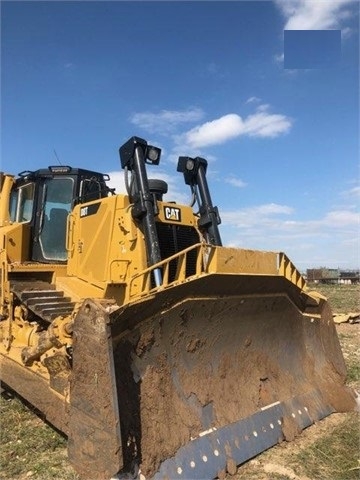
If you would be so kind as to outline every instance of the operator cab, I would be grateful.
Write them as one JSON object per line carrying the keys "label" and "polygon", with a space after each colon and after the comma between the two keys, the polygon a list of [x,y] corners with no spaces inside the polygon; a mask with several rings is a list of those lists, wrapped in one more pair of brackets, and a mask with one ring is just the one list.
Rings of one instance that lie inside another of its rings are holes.
{"label": "operator cab", "polygon": [[12,222],[29,224],[32,249],[29,253],[32,261],[51,263],[61,263],[67,261],[66,238],[67,216],[76,204],[97,200],[108,196],[111,191],[106,183],[110,176],[88,170],[73,168],[66,166],[51,166],[46,169],[21,172],[11,193],[10,204],[10,216]]}

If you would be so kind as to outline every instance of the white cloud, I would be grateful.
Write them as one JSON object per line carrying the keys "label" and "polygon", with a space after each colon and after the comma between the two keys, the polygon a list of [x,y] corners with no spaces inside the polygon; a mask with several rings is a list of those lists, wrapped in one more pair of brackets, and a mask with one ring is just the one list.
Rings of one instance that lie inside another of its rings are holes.
{"label": "white cloud", "polygon": [[274,216],[279,215],[289,215],[293,213],[293,209],[289,206],[271,203],[230,211],[223,210],[221,213],[222,224],[233,227],[250,228],[248,229],[257,228],[262,228],[265,224],[269,222],[274,226]]}
{"label": "white cloud", "polygon": [[276,63],[283,65],[284,61],[284,53],[280,53],[282,54],[275,54],[274,59]]}
{"label": "white cloud", "polygon": [[269,104],[259,104],[261,105],[257,106],[256,110],[259,112],[264,112],[269,110],[270,106]]}
{"label": "white cloud", "polygon": [[222,221],[221,231],[224,245],[269,251],[284,251],[297,266],[304,268],[313,267],[317,265],[340,266],[346,268],[355,268],[359,266],[359,235],[360,219],[356,209],[333,210],[326,213],[319,218],[310,220],[297,220],[295,211],[289,206],[272,203],[229,211],[220,209],[220,214]]}
{"label": "white cloud", "polygon": [[119,194],[120,193],[126,193],[126,191],[124,179],[124,171],[116,171],[108,172],[110,179],[107,183],[107,186],[113,189],[115,189],[115,193]]}
{"label": "white cloud", "polygon": [[168,185],[168,193],[164,195],[164,201],[174,201],[180,204],[186,205],[190,204],[191,200],[191,195],[190,188],[185,183],[182,174],[178,172],[174,172],[174,174],[169,174],[159,169],[153,177],[161,179],[165,181]]}
{"label": "white cloud", "polygon": [[244,123],[245,127],[244,134],[254,137],[268,137],[273,138],[285,133],[289,131],[292,125],[291,119],[283,115],[277,114],[270,114],[261,112],[248,116]]}
{"label": "white cloud", "polygon": [[236,114],[227,114],[227,115],[195,127],[181,136],[185,143],[191,147],[196,148],[224,143],[228,140],[239,136],[243,131],[244,127],[243,122],[240,116]]}
{"label": "white cloud", "polygon": [[[221,144],[227,141],[242,135],[246,135],[252,137],[266,137],[273,138],[288,132],[292,125],[292,120],[284,115],[278,114],[271,114],[264,111],[260,111],[247,117],[243,120],[241,116],[237,114],[231,113],[209,122],[199,125],[177,137],[177,142],[186,144],[191,148],[199,148],[208,146]],[[268,105],[263,105],[265,111],[268,109]]]}
{"label": "white cloud", "polygon": [[229,184],[238,188],[242,188],[246,186],[247,184],[242,180],[234,176],[231,176],[227,178],[226,177],[224,181]]}
{"label": "white cloud", "polygon": [[[275,0],[275,3],[283,15],[285,21],[284,30],[318,30],[341,29],[341,35],[343,40],[351,36],[353,32],[352,29],[344,25],[345,21],[352,17],[353,13],[351,7],[358,2],[352,0]],[[283,66],[284,60],[284,53],[274,55],[274,60],[279,66]],[[298,69],[284,69],[285,74],[293,76],[298,73]],[[302,73],[310,71],[306,69],[301,69]]]}
{"label": "white cloud", "polygon": [[356,225],[360,225],[360,218],[358,214],[354,212],[345,210],[341,210],[337,211],[328,212],[323,221],[324,224],[332,228],[341,228]]}
{"label": "white cloud", "polygon": [[252,96],[248,98],[245,103],[247,104],[252,103],[257,103],[261,101],[260,97]]}
{"label": "white cloud", "polygon": [[352,15],[348,7],[355,3],[353,0],[329,0],[325,1],[313,0],[275,0],[275,2],[285,18],[286,22],[284,28],[286,30],[315,30],[340,28],[342,21],[347,19]]}
{"label": "white cloud", "polygon": [[189,109],[180,111],[172,110],[162,110],[156,113],[150,112],[141,112],[133,114],[130,119],[130,122],[150,132],[167,133],[175,129],[180,124],[195,122],[201,120],[205,113],[199,108],[189,108]]}
{"label": "white cloud", "polygon": [[352,188],[351,188],[343,193],[344,196],[356,197],[360,197],[360,186],[356,186]]}
{"label": "white cloud", "polygon": [[[164,180],[168,185],[168,193],[164,195],[164,201],[174,201],[185,205],[190,203],[191,198],[190,189],[186,188],[181,174],[170,175],[160,169],[154,168],[152,169],[148,168],[148,177]],[[114,188],[116,194],[126,194],[126,190],[124,176],[124,171],[114,171],[112,172],[107,172],[111,180],[106,183],[110,188]]]}
{"label": "white cloud", "polygon": [[251,213],[256,216],[259,215],[263,216],[264,215],[284,214],[288,215],[292,213],[293,213],[293,208],[285,205],[281,205],[273,203],[269,203],[271,204],[266,204],[251,208]]}

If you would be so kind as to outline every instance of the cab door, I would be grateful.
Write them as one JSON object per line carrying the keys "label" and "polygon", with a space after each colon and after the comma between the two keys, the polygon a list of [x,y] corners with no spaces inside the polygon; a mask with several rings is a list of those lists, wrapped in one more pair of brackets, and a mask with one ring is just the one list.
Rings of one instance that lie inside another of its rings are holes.
{"label": "cab door", "polygon": [[39,187],[38,200],[38,205],[34,227],[33,242],[33,249],[32,260],[42,262],[66,262],[67,258],[66,243],[66,233],[67,219],[72,207],[74,195],[74,178],[62,176],[55,176],[41,179]]}

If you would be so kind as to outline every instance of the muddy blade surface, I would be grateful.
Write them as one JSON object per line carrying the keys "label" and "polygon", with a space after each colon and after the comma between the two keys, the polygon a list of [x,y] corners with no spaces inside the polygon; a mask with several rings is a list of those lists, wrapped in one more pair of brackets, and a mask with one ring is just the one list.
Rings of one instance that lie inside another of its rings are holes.
{"label": "muddy blade surface", "polygon": [[148,478],[214,478],[218,472],[235,466],[278,442],[282,438],[291,439],[301,429],[334,411],[351,410],[354,406],[353,396],[344,386],[345,366],[329,308],[325,301],[312,316],[301,314],[300,301],[281,279],[273,281],[235,276],[216,275],[193,281],[117,312],[111,319],[119,412],[125,470],[134,462],[140,465],[142,473]]}

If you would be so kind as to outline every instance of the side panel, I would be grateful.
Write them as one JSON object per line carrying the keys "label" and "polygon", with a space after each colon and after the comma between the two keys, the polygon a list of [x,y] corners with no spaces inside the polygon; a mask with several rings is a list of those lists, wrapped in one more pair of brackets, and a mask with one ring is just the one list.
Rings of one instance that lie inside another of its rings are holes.
{"label": "side panel", "polygon": [[68,263],[68,273],[105,290],[106,284],[113,283],[117,284],[126,282],[129,275],[134,272],[144,269],[146,265],[144,246],[137,240],[142,235],[133,221],[126,197],[119,195],[104,199],[100,201],[76,206],[70,217],[68,229],[69,234],[68,245],[69,258]]}
{"label": "side panel", "polygon": [[225,273],[242,272],[265,275],[278,275],[278,268],[277,264],[278,260],[278,254],[274,252],[267,252],[245,249],[239,249],[224,247],[217,247],[216,249],[212,249],[212,253],[209,258],[207,267],[209,273]]}
{"label": "side panel", "polygon": [[116,202],[114,197],[84,205],[80,205],[75,208],[70,217],[68,247],[69,251],[68,264],[68,274],[75,276],[91,283],[99,283],[105,281],[112,233],[114,226],[114,217]]}
{"label": "side panel", "polygon": [[27,223],[23,223],[21,224],[15,224],[4,227],[1,228],[0,237],[0,241],[1,249],[5,249],[7,257],[9,263],[17,262],[21,263],[29,260],[30,230],[30,225]]}

